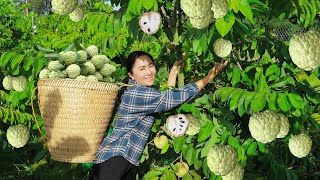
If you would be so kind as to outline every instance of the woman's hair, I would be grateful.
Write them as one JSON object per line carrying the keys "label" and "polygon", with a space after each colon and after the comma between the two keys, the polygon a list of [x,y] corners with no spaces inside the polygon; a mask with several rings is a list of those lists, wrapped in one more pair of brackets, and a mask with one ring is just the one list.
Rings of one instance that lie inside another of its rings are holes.
{"label": "woman's hair", "polygon": [[145,55],[145,56],[149,57],[152,62],[153,62],[153,58],[149,53],[142,51],[134,51],[132,52],[131,52],[127,59],[126,66],[127,72],[130,73],[128,72],[132,73],[132,69],[134,64],[136,60],[137,59],[141,56]]}

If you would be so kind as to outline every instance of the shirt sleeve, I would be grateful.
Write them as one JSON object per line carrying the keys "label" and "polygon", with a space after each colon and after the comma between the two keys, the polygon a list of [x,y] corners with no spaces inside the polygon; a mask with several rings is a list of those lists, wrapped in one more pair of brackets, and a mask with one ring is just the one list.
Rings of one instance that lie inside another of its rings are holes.
{"label": "shirt sleeve", "polygon": [[134,92],[135,96],[133,99],[132,98],[130,103],[129,103],[134,111],[140,111],[140,113],[150,114],[153,113],[165,111],[169,110],[177,106],[190,101],[198,95],[199,91],[198,87],[195,83],[191,83],[179,88],[166,90],[161,92],[153,88],[142,87],[142,88],[137,89],[135,93]]}

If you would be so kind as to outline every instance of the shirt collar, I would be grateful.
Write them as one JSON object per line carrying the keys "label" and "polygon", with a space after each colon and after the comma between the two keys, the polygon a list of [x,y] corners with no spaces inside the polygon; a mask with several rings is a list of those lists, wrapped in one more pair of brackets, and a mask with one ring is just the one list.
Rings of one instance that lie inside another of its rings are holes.
{"label": "shirt collar", "polygon": [[139,85],[141,85],[135,81],[136,80],[129,79],[128,84]]}

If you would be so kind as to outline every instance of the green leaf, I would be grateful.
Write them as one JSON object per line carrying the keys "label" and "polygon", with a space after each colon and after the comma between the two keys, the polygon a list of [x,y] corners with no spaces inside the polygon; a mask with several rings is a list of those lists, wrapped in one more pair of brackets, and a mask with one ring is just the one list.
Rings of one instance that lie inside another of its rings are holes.
{"label": "green leaf", "polygon": [[269,66],[266,71],[266,76],[268,77],[268,81],[273,81],[278,79],[280,75],[280,68],[277,66],[279,65],[273,64]]}
{"label": "green leaf", "polygon": [[6,52],[2,54],[0,60],[0,67],[2,68],[6,68],[7,64],[16,54],[15,52]]}
{"label": "green leaf", "polygon": [[241,72],[238,68],[234,67],[233,69],[232,76],[232,81],[231,82],[233,87],[235,87],[237,84],[238,83],[241,81]]}
{"label": "green leaf", "polygon": [[159,177],[163,172],[162,171],[152,170],[148,172],[143,176],[143,179],[148,180],[155,177]]}
{"label": "green leaf", "polygon": [[214,127],[212,123],[211,122],[207,122],[204,126],[201,127],[198,134],[198,138],[197,141],[200,142],[204,141],[205,140],[210,137],[212,131]]}
{"label": "green leaf", "polygon": [[216,133],[217,132],[213,130],[211,134],[211,136],[209,140],[207,141],[206,142],[204,146],[201,150],[201,158],[203,158],[207,156],[208,152],[213,145],[217,142],[218,142],[218,137],[220,136]]}
{"label": "green leaf", "polygon": [[247,150],[249,146],[253,141],[254,143],[254,139],[250,138],[246,139],[242,145],[242,149],[243,147],[246,151]]}
{"label": "green leaf", "polygon": [[193,148],[189,148],[187,151],[186,156],[185,154],[185,158],[188,164],[191,165],[192,165],[194,161],[193,158],[193,156],[194,158],[193,153],[195,153],[195,150]]}
{"label": "green leaf", "polygon": [[267,153],[268,151],[267,146],[266,148],[266,144],[258,142],[257,142],[259,149],[259,151],[263,153]]}
{"label": "green leaf", "polygon": [[193,178],[193,180],[202,180],[201,176],[195,171],[194,170],[190,170],[189,173]]}
{"label": "green leaf", "polygon": [[266,81],[266,77],[262,74],[264,73],[261,73],[260,76],[258,87],[258,92],[261,92],[270,93],[270,88],[267,83]]}
{"label": "green leaf", "polygon": [[34,62],[32,57],[28,56],[26,56],[23,62],[23,68],[25,71],[29,71],[31,67]]}
{"label": "green leaf", "polygon": [[249,3],[248,0],[238,0],[238,6],[241,13],[253,24],[255,24],[253,17],[253,14]]}
{"label": "green leaf", "polygon": [[174,173],[168,170],[166,171],[165,172],[161,177],[160,180],[176,180],[176,177]]}
{"label": "green leaf", "polygon": [[238,0],[230,0],[229,9],[230,10],[231,9],[236,13],[240,12],[239,11],[238,3],[239,5]]}
{"label": "green leaf", "polygon": [[25,54],[21,55],[23,54],[16,54],[18,55],[14,56],[11,62],[11,68],[13,69],[17,68],[17,66],[21,63],[25,56]]}
{"label": "green leaf", "polygon": [[231,111],[235,110],[238,106],[239,100],[244,93],[245,92],[241,89],[237,89],[230,95],[231,97],[231,99],[229,104],[230,108]]}
{"label": "green leaf", "polygon": [[254,142],[250,144],[247,150],[247,155],[250,156],[254,156],[256,152],[257,147],[257,143],[255,142]]}
{"label": "green leaf", "polygon": [[240,117],[242,117],[246,111],[245,112],[244,106],[244,102],[246,98],[246,91],[244,91],[244,92],[240,99],[239,98],[238,107],[238,113]]}
{"label": "green leaf", "polygon": [[238,139],[234,138],[233,136],[229,135],[228,138],[228,144],[233,147],[237,149],[240,147],[240,143],[239,143]]}
{"label": "green leaf", "polygon": [[182,177],[182,180],[193,180],[192,176],[188,173]]}
{"label": "green leaf", "polygon": [[277,102],[276,104],[277,100],[277,92],[272,92],[269,96],[269,98],[267,98],[268,104],[269,109],[275,111],[277,111],[277,106],[276,108]]}
{"label": "green leaf", "polygon": [[304,108],[304,104],[302,98],[297,94],[292,93],[288,93],[287,95],[289,99],[290,102],[293,106],[294,107],[298,109],[300,109]]}
{"label": "green leaf", "polygon": [[156,0],[143,0],[143,6],[146,10],[150,10],[156,2]]}
{"label": "green leaf", "polygon": [[254,98],[256,94],[256,92],[246,92],[245,94],[246,98],[244,103],[244,107],[247,112],[249,111],[249,105]]}
{"label": "green leaf", "polygon": [[227,15],[222,18],[217,18],[215,22],[215,26],[220,35],[223,37],[231,30],[235,22],[235,17],[233,13],[231,12],[230,11]]}
{"label": "green leaf", "polygon": [[165,145],[161,150],[160,154],[163,154],[167,152],[170,146],[170,143],[169,145],[168,140]]}
{"label": "green leaf", "polygon": [[38,45],[37,46],[36,45],[37,49],[41,51],[47,53],[51,53],[55,51],[53,50],[44,48]]}
{"label": "green leaf", "polygon": [[287,76],[273,83],[270,87],[273,88],[281,88],[289,84],[295,85],[293,84],[295,84],[294,80],[291,76]]}
{"label": "green leaf", "polygon": [[292,106],[291,103],[290,103],[286,93],[278,93],[278,95],[277,102],[280,108],[283,112],[286,112],[290,110]]}
{"label": "green leaf", "polygon": [[181,136],[174,139],[174,149],[176,153],[179,153],[182,149],[182,148],[186,141],[186,138],[183,136]]}
{"label": "green leaf", "polygon": [[266,103],[266,97],[265,93],[262,93],[261,92],[257,93],[254,97],[255,98],[251,101],[251,105],[250,107],[253,112],[258,112],[260,111],[265,107]]}

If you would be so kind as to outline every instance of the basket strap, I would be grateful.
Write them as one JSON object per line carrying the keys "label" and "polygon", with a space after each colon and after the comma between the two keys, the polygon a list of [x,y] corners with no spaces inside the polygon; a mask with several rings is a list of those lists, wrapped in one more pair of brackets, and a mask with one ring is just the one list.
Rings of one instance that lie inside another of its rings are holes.
{"label": "basket strap", "polygon": [[[47,142],[46,141],[44,137],[38,122],[34,109],[33,98],[35,94],[35,90],[39,87],[35,87],[32,92],[31,99],[32,112],[36,123],[38,129],[40,133],[42,139],[46,147],[48,148]],[[38,104],[40,107],[39,101],[39,97],[38,100]],[[42,115],[40,108],[39,107],[40,113]]]}

